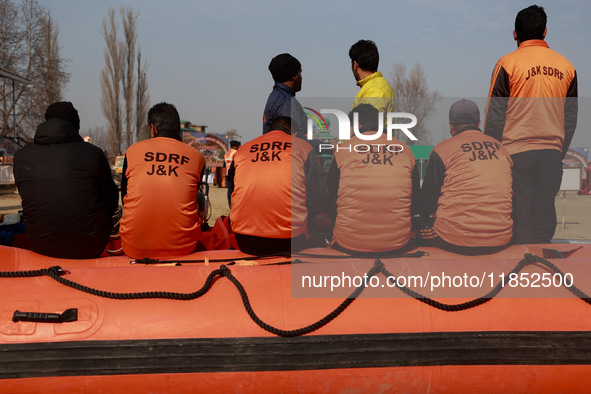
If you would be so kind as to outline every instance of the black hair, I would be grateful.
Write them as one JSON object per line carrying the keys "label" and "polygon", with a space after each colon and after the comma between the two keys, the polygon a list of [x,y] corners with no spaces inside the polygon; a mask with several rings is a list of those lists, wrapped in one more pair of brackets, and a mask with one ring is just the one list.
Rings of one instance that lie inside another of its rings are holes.
{"label": "black hair", "polygon": [[379,60],[379,53],[376,45],[373,41],[369,40],[360,40],[351,47],[349,51],[349,56],[352,62],[356,62],[361,69],[372,72],[376,72],[378,68]]}
{"label": "black hair", "polygon": [[271,126],[272,131],[273,130],[283,130],[291,132],[292,130],[292,119],[288,117],[277,117],[273,122]]}
{"label": "black hair", "polygon": [[379,124],[379,110],[372,105],[367,103],[363,103],[358,105],[351,110],[349,114],[349,118],[352,125],[354,121],[354,113],[358,113],[358,122],[361,126],[360,131],[373,131],[377,129]]}
{"label": "black hair", "polygon": [[521,42],[534,39],[543,39],[547,21],[547,17],[543,7],[535,5],[533,5],[520,11],[517,15],[515,21],[515,28],[517,39]]}
{"label": "black hair", "polygon": [[162,102],[151,107],[148,113],[148,123],[153,124],[156,128],[157,132],[166,131],[178,132],[180,136],[180,117],[176,108],[174,105]]}

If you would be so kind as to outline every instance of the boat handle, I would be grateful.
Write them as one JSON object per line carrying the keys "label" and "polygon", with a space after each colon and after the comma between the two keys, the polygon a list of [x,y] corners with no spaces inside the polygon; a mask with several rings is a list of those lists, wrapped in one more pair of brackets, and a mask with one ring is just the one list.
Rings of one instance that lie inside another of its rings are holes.
{"label": "boat handle", "polygon": [[26,312],[22,312],[17,310],[14,313],[12,318],[13,322],[21,322],[19,321],[28,322],[51,323],[55,323],[72,322],[78,320],[78,308],[71,308],[66,310],[62,314],[54,313]]}

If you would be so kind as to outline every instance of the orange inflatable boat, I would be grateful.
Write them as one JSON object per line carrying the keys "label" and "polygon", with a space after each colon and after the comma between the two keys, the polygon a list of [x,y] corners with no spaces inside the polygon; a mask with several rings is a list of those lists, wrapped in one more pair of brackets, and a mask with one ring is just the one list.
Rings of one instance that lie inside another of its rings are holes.
{"label": "orange inflatable boat", "polygon": [[59,260],[19,249],[0,246],[0,393],[73,392],[417,392],[588,392],[591,382],[591,282],[591,245],[554,244],[531,246],[513,246],[494,255],[474,257],[459,256],[431,248],[420,248],[406,255],[358,259],[330,249],[315,249],[288,256],[254,257],[235,251],[200,252],[175,261],[131,260],[123,255],[92,260]]}

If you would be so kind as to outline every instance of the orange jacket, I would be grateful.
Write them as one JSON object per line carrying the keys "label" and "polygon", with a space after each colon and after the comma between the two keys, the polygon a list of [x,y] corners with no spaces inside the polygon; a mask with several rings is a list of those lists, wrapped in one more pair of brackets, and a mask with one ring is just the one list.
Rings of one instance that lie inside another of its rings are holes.
{"label": "orange jacket", "polygon": [[355,137],[339,146],[334,155],[327,177],[327,186],[329,193],[329,204],[328,213],[335,221],[333,237],[338,244],[347,249],[359,252],[376,252],[394,250],[407,244],[411,235],[411,215],[418,211],[419,177],[413,154],[409,147],[396,139],[389,141],[385,134],[377,140],[365,141]]}
{"label": "orange jacket", "polygon": [[440,238],[454,245],[476,247],[499,246],[509,243],[512,235],[512,161],[506,149],[496,140],[475,129],[465,129],[453,137],[435,146],[430,156],[421,192],[421,217],[426,227],[433,227]]}
{"label": "orange jacket", "polygon": [[489,94],[489,98],[485,112],[485,133],[502,142],[510,154],[514,154],[526,151],[552,149],[561,151],[566,154],[576,127],[577,117],[577,78],[575,69],[565,57],[550,49],[544,40],[529,40],[522,43],[517,50],[505,56],[499,60],[493,72]]}
{"label": "orange jacket", "polygon": [[280,130],[273,130],[243,145],[234,156],[234,191],[232,195],[232,205],[230,215],[232,229],[235,233],[267,238],[291,238],[299,236],[306,231],[308,215],[319,213],[325,196],[325,190],[317,160],[311,145],[305,141]]}
{"label": "orange jacket", "polygon": [[224,159],[227,173],[229,171],[235,155],[237,151],[237,149],[233,149],[233,148],[228,151],[225,154]]}
{"label": "orange jacket", "polygon": [[205,163],[203,157],[199,151],[176,139],[163,136],[159,133],[156,137],[133,144],[126,152],[122,185],[122,193],[124,213],[120,223],[120,232],[123,250],[130,258],[169,258],[178,257],[193,252],[201,234],[196,196]]}

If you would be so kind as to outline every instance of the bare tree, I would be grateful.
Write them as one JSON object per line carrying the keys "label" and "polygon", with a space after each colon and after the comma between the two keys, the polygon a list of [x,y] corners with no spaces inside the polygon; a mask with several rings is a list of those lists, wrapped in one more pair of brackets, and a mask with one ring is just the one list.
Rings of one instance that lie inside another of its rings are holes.
{"label": "bare tree", "polygon": [[[138,13],[129,8],[121,7],[120,11],[123,34],[123,39],[118,39],[118,26],[113,7],[108,12],[108,18],[103,20],[103,34],[106,43],[105,56],[105,66],[101,72],[102,106],[104,115],[107,119],[109,139],[110,153],[119,155],[137,139],[137,135],[142,131],[138,120],[148,112],[145,108],[148,104],[147,82],[146,73],[147,65],[142,63],[136,47],[137,38],[136,25]],[[135,74],[136,56],[138,60],[138,75]]]}
{"label": "bare tree", "polygon": [[230,129],[225,132],[224,137],[229,141],[234,140],[238,138],[241,138],[242,136],[238,134],[238,132],[234,129]]}
{"label": "bare tree", "polygon": [[90,137],[90,143],[101,148],[108,157],[109,151],[108,134],[103,126],[97,126],[91,129],[88,129],[84,132],[81,131],[80,134],[84,137]]}
{"label": "bare tree", "polygon": [[145,140],[149,138],[149,131],[147,123],[147,115],[149,108],[149,98],[147,76],[147,62],[141,63],[141,50],[138,51],[137,64],[137,86],[136,109],[136,131],[137,141]]}
{"label": "bare tree", "polygon": [[35,0],[23,0],[17,5],[11,0],[0,0],[0,68],[6,70],[29,80],[30,84],[19,83],[13,84],[10,80],[3,78],[0,85],[0,104],[2,135],[13,133],[22,136],[32,135],[37,124],[42,121],[45,110],[50,103],[61,100],[70,76],[65,70],[66,60],[59,55],[58,28],[54,23],[49,12]]}
{"label": "bare tree", "polygon": [[41,58],[40,72],[44,74],[44,100],[47,105],[62,100],[62,96],[65,89],[65,85],[69,80],[69,74],[64,71],[66,60],[62,59],[59,55],[58,37],[59,31],[58,27],[54,25],[49,14],[42,19],[43,55]]}
{"label": "bare tree", "polygon": [[104,116],[107,118],[107,123],[109,151],[111,154],[120,155],[121,151],[122,124],[121,113],[121,84],[123,72],[123,44],[117,38],[117,32],[118,26],[115,19],[115,10],[111,7],[108,11],[108,18],[103,20],[103,36],[105,40],[106,46],[104,53],[105,65],[101,72],[101,88],[102,92],[101,105]]}
{"label": "bare tree", "polygon": [[133,11],[130,7],[126,8],[122,7],[120,9],[123,31],[123,66],[124,70],[122,74],[122,78],[123,98],[125,106],[124,116],[125,124],[126,146],[127,148],[134,142],[135,124],[137,119],[135,116],[135,104],[137,91],[134,89],[136,80],[135,75],[136,40],[137,40],[136,25],[136,21],[138,13]]}
{"label": "bare tree", "polygon": [[[18,7],[11,1],[7,1],[1,0],[0,5],[0,68],[15,73],[22,71],[22,67],[20,63],[22,50],[22,33],[20,23],[18,23],[19,17]],[[2,101],[1,115],[2,129],[2,135],[7,135],[13,132],[10,122],[11,114],[14,110],[14,106],[16,94],[13,97],[13,87],[19,87],[6,78],[2,78],[0,88],[0,98]]]}
{"label": "bare tree", "polygon": [[[406,112],[415,115],[417,119],[417,125],[412,129],[413,133],[418,139],[420,143],[426,143],[429,139],[428,131],[424,127],[424,122],[432,113],[435,102],[442,96],[436,91],[431,91],[428,87],[426,74],[422,66],[418,63],[413,66],[407,76],[406,65],[398,63],[394,65],[390,77],[390,84],[393,90],[395,98],[394,103],[396,112]],[[408,140],[409,145],[416,142]]]}
{"label": "bare tree", "polygon": [[25,115],[23,124],[27,130],[34,130],[38,124],[44,121],[44,113],[47,107],[52,103],[63,100],[63,93],[70,78],[69,73],[65,72],[66,61],[59,56],[58,36],[59,30],[54,24],[49,13],[39,15],[39,41],[26,40],[34,44],[34,60],[28,76],[34,83],[26,87],[24,96],[22,101],[23,105],[19,106],[21,114]]}

